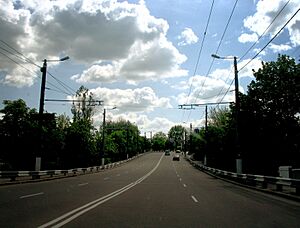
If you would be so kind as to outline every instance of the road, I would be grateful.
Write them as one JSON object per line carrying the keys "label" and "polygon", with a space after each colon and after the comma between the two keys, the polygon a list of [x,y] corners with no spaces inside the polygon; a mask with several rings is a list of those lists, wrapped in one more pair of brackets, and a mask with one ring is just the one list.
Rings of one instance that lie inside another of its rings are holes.
{"label": "road", "polygon": [[178,161],[172,161],[172,156],[165,156],[161,153],[149,153],[116,168],[102,172],[48,181],[0,187],[0,227],[119,227],[252,227],[300,227],[300,203],[237,186],[210,176],[194,168],[182,158]]}

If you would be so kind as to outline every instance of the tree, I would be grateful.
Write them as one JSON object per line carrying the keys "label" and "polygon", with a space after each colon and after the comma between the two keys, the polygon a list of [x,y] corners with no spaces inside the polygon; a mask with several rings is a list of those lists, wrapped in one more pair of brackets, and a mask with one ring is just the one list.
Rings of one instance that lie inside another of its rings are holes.
{"label": "tree", "polygon": [[2,168],[19,170],[20,169],[32,169],[33,165],[34,158],[34,154],[37,149],[35,139],[39,137],[38,132],[38,128],[37,113],[35,109],[31,109],[27,107],[25,101],[21,99],[14,101],[9,101],[7,100],[3,101],[4,107],[0,112],[4,114],[3,118],[0,121],[0,131],[1,145],[3,149],[1,151],[0,157],[7,165]]}
{"label": "tree", "polygon": [[285,55],[279,55],[276,61],[264,63],[258,71],[254,71],[255,80],[252,81],[248,87],[248,91],[247,95],[241,95],[241,114],[240,118],[241,128],[241,145],[243,146],[246,171],[252,172],[265,173],[272,175],[277,175],[278,166],[283,165],[300,165],[299,160],[300,147],[299,149],[300,135],[299,117],[300,109],[300,65],[295,63],[295,60]]}
{"label": "tree", "polygon": [[171,128],[168,133],[168,139],[172,146],[172,149],[181,149],[182,151],[185,141],[186,130],[183,126],[179,125],[176,125]]}
{"label": "tree", "polygon": [[[74,103],[73,104],[71,111],[73,115],[73,121],[75,122],[82,119],[90,121],[92,120],[93,111],[93,107],[91,105],[93,102],[93,95],[88,89],[83,86],[81,86],[77,91],[75,97],[76,102]],[[76,100],[80,100],[80,102],[78,101]]]}
{"label": "tree", "polygon": [[152,146],[153,150],[159,151],[160,150],[164,150],[166,146],[167,139],[168,139],[166,135],[162,132],[159,132],[155,134],[154,135],[152,139]]}

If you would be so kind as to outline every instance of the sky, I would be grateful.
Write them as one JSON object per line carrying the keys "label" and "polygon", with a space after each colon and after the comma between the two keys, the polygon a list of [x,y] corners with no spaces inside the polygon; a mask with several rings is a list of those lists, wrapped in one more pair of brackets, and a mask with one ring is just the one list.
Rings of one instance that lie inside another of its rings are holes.
{"label": "sky", "polygon": [[[51,100],[71,100],[81,85],[89,89],[95,99],[103,101],[103,105],[95,107],[93,123],[97,129],[102,123],[103,112],[106,108],[106,121],[115,121],[121,118],[136,124],[143,135],[155,134],[160,131],[167,133],[172,126],[181,125],[188,128],[192,124],[193,128],[203,127],[205,117],[205,106],[201,105],[191,110],[179,109],[180,104],[200,104],[224,102],[234,102],[234,85],[233,56],[237,57],[238,63],[239,92],[247,93],[247,85],[254,79],[252,70],[260,69],[262,61],[275,61],[279,54],[286,54],[299,61],[300,51],[300,12],[293,17],[300,6],[300,0],[157,0],[118,0],[66,0],[62,1],[48,0],[0,0],[0,109],[4,108],[3,101],[23,99],[29,107],[39,109],[41,81],[41,68],[44,59],[57,60],[68,55],[70,59],[62,62],[48,61],[45,98]],[[49,112],[71,116],[71,102],[45,101],[44,111]],[[208,108],[225,107],[229,105],[209,105]],[[211,54],[216,54],[226,59],[214,59]]]}

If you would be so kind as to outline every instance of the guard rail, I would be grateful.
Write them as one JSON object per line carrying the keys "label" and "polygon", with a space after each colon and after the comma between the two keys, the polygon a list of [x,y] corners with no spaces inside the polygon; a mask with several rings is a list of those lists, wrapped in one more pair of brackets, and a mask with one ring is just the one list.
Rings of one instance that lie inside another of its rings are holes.
{"label": "guard rail", "polygon": [[208,167],[198,162],[194,161],[190,158],[186,159],[195,167],[200,170],[216,176],[236,182],[245,185],[257,188],[270,190],[274,192],[283,192],[294,195],[300,196],[300,179],[285,178],[259,175],[247,174],[240,174],[236,173]]}

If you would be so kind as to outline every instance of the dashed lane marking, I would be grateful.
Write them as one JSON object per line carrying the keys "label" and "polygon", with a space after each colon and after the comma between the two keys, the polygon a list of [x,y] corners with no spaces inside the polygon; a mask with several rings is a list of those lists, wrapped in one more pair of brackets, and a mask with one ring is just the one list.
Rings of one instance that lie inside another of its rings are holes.
{"label": "dashed lane marking", "polygon": [[40,193],[36,193],[22,196],[18,197],[21,199],[32,197],[40,195],[43,195],[45,193],[43,192],[38,192]]}
{"label": "dashed lane marking", "polygon": [[196,204],[198,201],[195,196],[192,195],[191,197]]}

